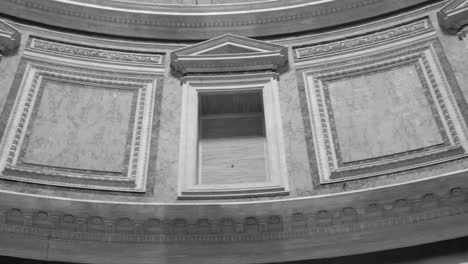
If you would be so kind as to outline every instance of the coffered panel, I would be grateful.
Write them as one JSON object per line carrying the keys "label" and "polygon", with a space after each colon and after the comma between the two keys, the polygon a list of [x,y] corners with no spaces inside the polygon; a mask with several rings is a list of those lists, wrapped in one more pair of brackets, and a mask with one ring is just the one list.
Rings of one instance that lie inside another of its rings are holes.
{"label": "coffered panel", "polygon": [[[2,172],[0,178],[51,185],[104,190],[139,192],[146,192],[147,166],[153,109],[156,101],[156,91],[161,82],[161,78],[156,72],[150,73],[148,68],[138,68],[140,63],[161,64],[161,55],[145,55],[76,46],[48,40],[33,39],[29,40],[29,45],[19,68],[22,73],[13,84],[12,91],[16,95],[2,143],[3,150],[0,164]],[[93,63],[87,62],[100,54],[109,60],[97,60]]]}
{"label": "coffered panel", "polygon": [[329,115],[332,116],[335,126],[334,136],[339,143],[339,161],[344,164],[421,149],[442,144],[449,144],[449,139],[444,130],[438,113],[436,109],[431,108],[434,102],[428,93],[424,94],[423,76],[419,76],[418,66],[409,64],[381,70],[371,73],[328,80],[324,80],[324,84]]}
{"label": "coffered panel", "polygon": [[[389,29],[381,31],[396,38],[393,42],[381,44],[383,38],[370,38],[378,33],[353,39],[342,40],[343,43],[356,43],[355,47],[347,46],[347,50],[340,59],[324,57],[326,53],[308,56],[316,57],[306,62],[299,56],[301,70],[304,81],[316,159],[320,177],[320,183],[327,183],[404,171],[461,158],[466,156],[466,129],[463,117],[453,94],[453,89],[458,89],[455,82],[449,82],[448,77],[442,67],[443,51],[436,37],[430,33],[431,26],[426,20],[413,22],[408,26],[395,27],[393,32]],[[397,33],[404,28],[411,29],[420,34],[409,37],[406,32],[398,39]],[[374,45],[374,49],[362,50],[361,43],[365,40],[369,41],[366,45]],[[342,47],[339,42],[328,44],[334,47]],[[296,49],[298,55],[308,47]],[[320,44],[315,47],[326,46],[327,44]]]}
{"label": "coffered panel", "polygon": [[35,105],[34,117],[28,128],[28,140],[23,144],[22,161],[27,164],[40,164],[53,167],[58,167],[116,172],[122,173],[124,169],[125,152],[128,144],[127,136],[132,129],[130,117],[135,115],[135,106],[137,94],[137,90],[125,89],[125,87],[115,89],[101,85],[93,86],[86,83],[75,83],[71,80],[57,80],[46,78],[42,82],[40,97]]}

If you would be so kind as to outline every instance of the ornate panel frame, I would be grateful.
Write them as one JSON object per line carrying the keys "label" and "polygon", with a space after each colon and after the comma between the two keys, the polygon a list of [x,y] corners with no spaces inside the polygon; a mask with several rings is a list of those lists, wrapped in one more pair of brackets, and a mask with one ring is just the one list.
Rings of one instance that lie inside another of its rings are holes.
{"label": "ornate panel frame", "polygon": [[[279,106],[277,73],[262,73],[256,74],[209,76],[192,76],[183,78],[183,97],[180,156],[179,171],[179,199],[215,199],[271,195],[286,195],[288,189],[286,164]],[[223,184],[216,185],[197,184],[198,134],[198,94],[220,91],[226,92],[239,91],[261,91],[263,99],[267,143],[266,141],[267,163],[267,181],[258,183]]]}
{"label": "ornate panel frame", "polygon": [[302,60],[310,58],[316,59],[331,56],[335,56],[352,52],[361,51],[398,41],[414,38],[415,36],[433,32],[433,27],[431,21],[428,19],[417,19],[419,20],[412,21],[389,28],[366,34],[366,35],[336,40],[328,42],[298,47],[294,48],[294,55],[296,60]]}
{"label": "ornate panel frame", "polygon": [[[465,151],[458,134],[465,135],[464,128],[452,103],[451,95],[445,90],[445,86],[441,81],[441,76],[437,76],[437,70],[430,64],[435,58],[429,46],[407,52],[386,57],[378,57],[372,60],[350,65],[345,68],[332,68],[315,72],[311,71],[304,73],[304,77],[307,81],[307,95],[310,106],[311,118],[316,134],[322,133],[313,137],[317,147],[317,154],[322,182],[347,179],[357,177],[371,176],[425,166],[434,163],[438,163],[465,155]],[[424,88],[424,92],[443,137],[443,144],[428,147],[382,157],[374,158],[361,161],[346,163],[342,161],[340,150],[328,93],[328,82],[339,79],[352,77],[390,70],[396,68],[404,67],[412,64],[417,69],[420,81]]]}
{"label": "ornate panel frame", "polygon": [[[2,153],[0,160],[1,179],[6,179],[48,185],[89,189],[131,192],[146,192],[147,170],[153,115],[156,98],[156,94],[162,83],[161,75],[162,69],[150,69],[140,64],[162,64],[162,55],[150,55],[146,56],[136,53],[98,49],[33,38],[28,41],[28,45],[19,68],[22,75],[18,75],[11,92],[15,97],[1,143]],[[40,164],[27,163],[24,158],[32,128],[32,124],[36,117],[39,103],[47,82],[50,81],[82,85],[92,89],[109,89],[119,93],[130,93],[132,98],[129,127],[129,133],[126,137],[126,148],[123,159],[123,171],[103,171],[74,168],[57,167]],[[108,61],[96,59],[99,54],[106,57]],[[6,120],[7,113],[3,112],[2,120]],[[43,44],[38,46],[39,41]]]}
{"label": "ornate panel frame", "polygon": [[113,65],[146,66],[161,67],[164,63],[164,56],[159,53],[141,53],[119,50],[113,50],[101,48],[79,45],[72,43],[68,43],[34,36],[28,40],[27,49],[33,51],[38,54],[48,54],[65,58],[71,58],[82,61],[90,61],[103,63],[107,63]]}
{"label": "ornate panel frame", "polygon": [[[467,146],[465,117],[466,113],[460,106],[466,106],[466,102],[462,101],[452,94],[459,91],[458,85],[445,69],[447,65],[443,50],[428,19],[423,19],[367,35],[307,47],[299,47],[295,50],[297,67],[304,84],[304,88],[307,104],[307,111],[312,130],[312,139],[319,176],[318,183],[322,184],[338,182],[410,170],[465,157]],[[364,76],[370,74],[388,71],[408,66],[416,68],[419,81],[423,88],[425,97],[430,106],[433,117],[443,138],[443,143],[436,145],[369,159],[353,162],[342,162],[339,144],[328,93],[328,83],[335,80]],[[370,46],[375,47],[371,50],[366,49]],[[336,53],[341,54],[336,58]]]}

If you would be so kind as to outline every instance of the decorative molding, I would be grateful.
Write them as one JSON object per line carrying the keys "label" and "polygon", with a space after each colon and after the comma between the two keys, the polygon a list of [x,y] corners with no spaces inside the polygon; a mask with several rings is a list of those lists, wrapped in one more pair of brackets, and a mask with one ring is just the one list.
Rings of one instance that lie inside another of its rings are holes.
{"label": "decorative molding", "polygon": [[446,5],[441,8],[441,10],[437,13],[440,26],[450,34],[457,34],[462,28],[464,26],[468,25],[468,0],[449,0]]}
{"label": "decorative molding", "polygon": [[[4,152],[1,161],[2,172],[0,178],[50,185],[91,189],[137,192],[146,192],[147,163],[151,130],[152,111],[155,100],[155,91],[162,81],[154,76],[131,73],[119,73],[109,72],[104,69],[92,70],[69,65],[68,66],[55,64],[48,62],[40,62],[33,60],[23,59],[24,70],[20,86],[12,89],[18,91],[16,102],[2,143],[8,151]],[[130,124],[125,161],[123,172],[107,172],[45,166],[40,164],[29,164],[23,161],[25,150],[31,131],[31,126],[43,89],[43,84],[49,80],[56,80],[61,82],[87,85],[91,87],[113,89],[132,93],[134,104],[131,111]]]}
{"label": "decorative molding", "polygon": [[4,20],[0,20],[0,56],[3,55],[9,55],[15,52],[18,48],[20,44],[21,40],[21,34],[17,29],[10,25],[5,21]]}
{"label": "decorative molding", "polygon": [[130,217],[107,218],[97,215],[75,215],[64,212],[57,212],[40,209],[32,210],[15,207],[0,208],[0,233],[25,235],[31,238],[68,240],[69,241],[93,241],[111,243],[164,244],[190,244],[194,243],[198,245],[218,243],[228,243],[261,241],[265,242],[272,241],[299,239],[310,239],[324,236],[329,237],[349,233],[366,232],[374,230],[392,230],[431,221],[438,221],[452,217],[466,216],[468,212],[467,191],[459,187],[446,190],[441,190],[437,193],[426,193],[414,198],[399,198],[391,202],[362,204],[357,207],[309,209],[302,211],[298,209],[277,214],[234,217],[200,218],[182,217],[137,219]]}
{"label": "decorative molding", "polygon": [[[428,61],[436,61],[435,53],[431,44],[403,52],[390,55],[376,56],[371,59],[348,64],[341,62],[337,64],[331,64],[316,71],[305,71],[304,76],[307,85],[306,92],[308,97],[310,114],[315,133],[314,140],[318,159],[321,183],[333,182],[385,174],[422,167],[455,159],[466,156],[466,138],[463,120],[459,115],[453,114],[458,112],[457,107],[450,99],[450,92],[446,90],[447,84],[441,83],[442,78],[436,65]],[[444,138],[444,144],[382,157],[378,157],[357,162],[345,163],[341,161],[340,149],[335,126],[327,91],[327,83],[334,80],[388,71],[392,69],[411,65],[416,67],[419,78],[439,129]]]}
{"label": "decorative molding", "polygon": [[[286,70],[288,66],[288,51],[286,47],[265,42],[242,37],[230,34],[226,34],[194,45],[176,50],[171,53],[171,68],[174,75],[179,76],[183,76],[189,74],[212,73],[246,72],[251,71],[268,70],[278,72],[282,72]],[[235,51],[229,53],[229,47]]]}
{"label": "decorative molding", "polygon": [[78,59],[88,59],[101,62],[106,61],[114,63],[122,63],[134,65],[163,65],[163,56],[159,54],[148,54],[133,52],[109,50],[98,48],[87,47],[74,44],[58,42],[54,40],[43,39],[41,38],[33,37],[29,39],[27,46],[29,50],[36,52],[71,57]]}
{"label": "decorative molding", "polygon": [[[237,34],[251,37],[290,33],[323,28],[366,19],[431,1],[425,0],[340,0],[322,2],[302,0],[291,2],[286,0],[264,1],[257,3],[241,3],[226,5],[172,5],[153,3],[123,3],[119,1],[108,1],[91,5],[82,1],[76,1],[73,5],[54,0],[44,0],[40,3],[32,0],[5,0],[0,3],[0,9],[9,15],[51,25],[107,34],[111,32],[124,36],[149,38],[170,39],[208,39],[227,31]],[[93,21],[93,27],[89,26],[89,21]]]}
{"label": "decorative molding", "polygon": [[[183,93],[180,154],[179,159],[179,184],[178,199],[219,199],[287,195],[288,191],[287,174],[282,134],[281,119],[278,102],[278,73],[286,70],[288,66],[288,51],[286,47],[229,34],[227,34],[194,45],[176,50],[171,55],[171,68],[174,75],[182,77]],[[259,182],[227,184],[203,184],[195,180],[200,176],[198,163],[199,155],[198,134],[199,128],[198,99],[200,94],[211,92],[235,92],[250,91],[258,91],[262,93],[263,102],[266,140],[265,151],[265,161],[268,167],[266,171],[266,180]]]}
{"label": "decorative molding", "polygon": [[351,51],[356,51],[370,48],[377,45],[382,45],[397,40],[401,40],[407,38],[411,38],[417,35],[423,34],[432,31],[433,27],[429,19],[424,19],[422,20],[414,21],[410,23],[392,28],[356,37],[347,38],[342,40],[335,40],[331,42],[296,48],[294,54],[296,59],[313,58],[317,58],[325,56],[335,56],[338,54],[345,53]]}
{"label": "decorative molding", "polygon": [[[296,68],[301,72],[298,76],[304,80],[307,105],[313,131],[313,143],[316,156],[318,167],[320,177],[317,183],[331,183],[398,172],[444,162],[465,157],[467,147],[465,117],[463,117],[452,92],[457,89],[457,84],[452,82],[448,83],[448,77],[442,68],[440,60],[444,55],[436,38],[435,32],[428,18],[423,19],[369,34],[318,44],[312,46],[295,48],[296,62]],[[391,71],[403,67],[412,67],[416,70],[419,81],[424,90],[425,96],[439,131],[444,139],[444,143],[420,149],[352,162],[342,162],[340,147],[328,91],[328,83],[333,81]],[[340,59],[336,59],[337,53]]]}
{"label": "decorative molding", "polygon": [[[239,75],[206,75],[188,76],[183,78],[183,96],[181,132],[181,141],[179,155],[179,199],[222,199],[288,195],[287,167],[282,133],[281,118],[278,101],[278,88],[277,73],[254,73]],[[199,141],[198,136],[199,126],[198,99],[200,94],[214,92],[243,92],[251,90],[262,92],[266,140],[265,149],[265,158],[268,168],[265,182],[243,183],[205,184],[198,182],[199,172]]]}

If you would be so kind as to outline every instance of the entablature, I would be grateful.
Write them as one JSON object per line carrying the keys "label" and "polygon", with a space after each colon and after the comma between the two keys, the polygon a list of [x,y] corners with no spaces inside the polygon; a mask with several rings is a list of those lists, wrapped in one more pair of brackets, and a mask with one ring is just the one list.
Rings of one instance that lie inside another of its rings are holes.
{"label": "entablature", "polygon": [[209,39],[227,32],[248,37],[271,36],[325,28],[368,19],[418,5],[433,2],[428,0],[333,0],[321,1],[299,0],[277,0],[222,4],[195,4],[191,5],[163,4],[151,1],[123,1],[111,0],[90,2],[81,0],[70,1],[50,0],[43,0],[39,2],[35,0],[5,0],[0,2],[0,8],[3,14],[39,23],[65,28],[119,36],[156,39],[199,40]]}

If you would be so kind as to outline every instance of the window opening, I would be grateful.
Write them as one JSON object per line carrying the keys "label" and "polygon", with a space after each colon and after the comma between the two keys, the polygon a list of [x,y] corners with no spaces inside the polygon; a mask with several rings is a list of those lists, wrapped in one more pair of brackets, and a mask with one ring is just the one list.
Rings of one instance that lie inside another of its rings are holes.
{"label": "window opening", "polygon": [[250,91],[214,92],[199,93],[199,116],[198,163],[198,171],[197,184],[225,184],[248,183],[259,183],[267,181],[267,171],[266,140],[263,99],[261,90],[248,90]]}

